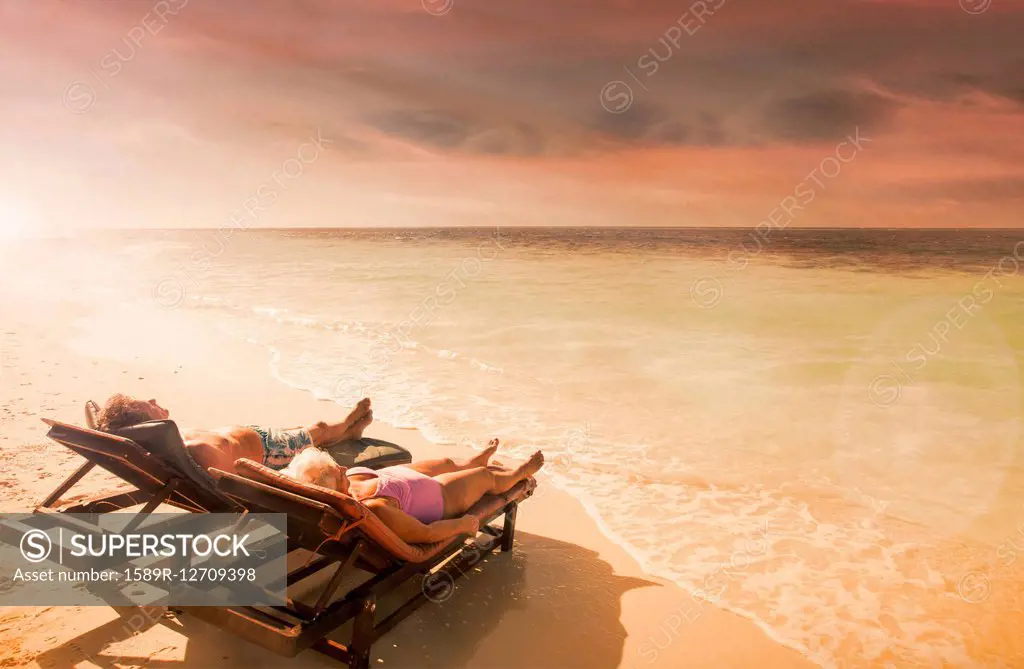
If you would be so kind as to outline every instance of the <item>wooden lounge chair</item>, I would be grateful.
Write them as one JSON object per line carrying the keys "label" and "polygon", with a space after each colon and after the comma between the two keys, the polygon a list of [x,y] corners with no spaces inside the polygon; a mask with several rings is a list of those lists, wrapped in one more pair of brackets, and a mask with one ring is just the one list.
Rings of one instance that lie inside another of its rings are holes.
{"label": "wooden lounge chair", "polygon": [[[253,461],[238,460],[235,467],[245,475],[210,470],[222,492],[253,512],[288,514],[290,548],[310,550],[316,556],[287,575],[289,588],[334,564],[337,569],[316,592],[313,604],[290,599],[285,607],[186,608],[182,610],[283,656],[292,657],[309,647],[348,664],[353,669],[366,669],[369,665],[371,644],[430,599],[431,580],[436,586],[451,584],[496,548],[512,550],[518,504],[531,495],[537,483],[532,479],[521,482],[504,494],[486,496],[467,512],[478,517],[484,542],[465,536],[431,544],[411,545],[400,539],[369,510],[352,497],[330,489],[302,483]],[[378,599],[412,581],[419,585],[417,592],[383,617],[377,616]],[[370,574],[367,580],[337,599],[338,587],[357,569]],[[327,637],[346,622],[353,621],[350,643],[344,644]],[[489,524],[503,516],[502,528]]]}
{"label": "wooden lounge chair", "polygon": [[[47,436],[86,458],[86,462],[34,509],[38,513],[102,513],[144,504],[133,526],[163,503],[194,512],[231,512],[283,513],[288,515],[288,549],[309,558],[286,576],[289,589],[333,566],[336,570],[314,593],[313,602],[290,598],[284,607],[182,607],[174,610],[197,617],[287,658],[311,648],[358,669],[368,669],[371,644],[430,599],[431,584],[446,587],[495,549],[512,550],[518,504],[533,493],[535,480],[523,481],[503,495],[487,495],[468,512],[478,517],[484,542],[465,536],[427,545],[407,545],[360,502],[339,492],[299,482],[251,460],[239,460],[235,465],[242,475],[213,469],[208,473],[189,459],[176,426],[170,421],[156,421],[129,428],[116,435],[45,419],[50,428]],[[407,451],[386,442],[364,439],[327,449],[341,464],[375,467],[412,461]],[[132,486],[93,497],[59,502],[96,465]],[[378,599],[412,582],[417,592],[383,617],[377,617]],[[327,637],[352,620],[351,641],[345,645]],[[367,579],[338,598],[342,584],[363,573]],[[503,524],[498,528],[490,524],[503,516]]]}
{"label": "wooden lounge chair", "polygon": [[[86,462],[67,479],[36,508],[36,512],[55,511],[82,513],[112,511],[145,503],[145,514],[164,503],[195,512],[235,512],[243,510],[219,491],[215,480],[188,455],[178,429],[173,421],[151,421],[120,430],[113,434],[51,420],[43,419],[50,428],[47,436],[85,458]],[[343,466],[359,465],[374,468],[411,462],[411,456],[407,450],[383,440],[364,438],[337,443],[324,448]],[[134,487],[115,491],[61,505],[60,500],[97,465]],[[86,403],[86,419],[94,426],[93,407]]]}
{"label": "wooden lounge chair", "polygon": [[[170,421],[161,421],[140,427],[133,436],[115,435],[44,418],[50,428],[47,436],[85,458],[85,462],[36,507],[35,512],[98,513],[121,510],[144,503],[141,513],[150,513],[163,503],[193,512],[238,512],[241,507],[218,491],[214,480],[196,465],[186,467],[161,452],[162,445],[182,442],[177,427]],[[97,465],[130,485],[95,496],[61,503],[62,498]],[[172,453],[177,449],[168,445],[165,452]],[[187,459],[183,443],[179,453]],[[148,441],[149,449],[140,443]]]}

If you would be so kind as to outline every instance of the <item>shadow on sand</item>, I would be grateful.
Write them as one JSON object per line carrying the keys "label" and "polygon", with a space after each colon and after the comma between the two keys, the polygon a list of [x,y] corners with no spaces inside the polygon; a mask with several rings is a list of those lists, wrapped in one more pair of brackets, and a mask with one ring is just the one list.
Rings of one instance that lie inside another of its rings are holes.
{"label": "shadow on sand", "polygon": [[[493,554],[458,581],[446,601],[426,604],[374,645],[371,666],[404,669],[510,668],[537,667],[612,669],[620,664],[626,633],[620,622],[622,594],[635,588],[658,584],[652,581],[615,575],[610,565],[593,551],[550,538],[519,532],[513,554]],[[186,637],[183,650],[181,637],[156,624],[161,620],[143,619],[126,610],[122,616],[40,655],[36,660],[43,669],[68,669],[87,660],[102,668],[130,666],[165,667],[338,667],[342,665],[310,650],[289,661],[194,619],[162,619],[167,626]],[[347,631],[343,627],[337,638],[344,643]],[[134,637],[133,628],[139,628],[143,636]]]}

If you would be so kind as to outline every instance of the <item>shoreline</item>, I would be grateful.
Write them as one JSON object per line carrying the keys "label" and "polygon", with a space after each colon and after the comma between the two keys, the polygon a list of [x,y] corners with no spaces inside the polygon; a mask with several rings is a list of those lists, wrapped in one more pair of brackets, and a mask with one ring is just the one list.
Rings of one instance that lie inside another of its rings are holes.
{"label": "shoreline", "polygon": [[[778,667],[813,667],[806,657],[771,638],[754,620],[697,600],[675,584],[647,573],[626,547],[611,538],[583,503],[542,476],[537,494],[520,508],[516,551],[461,581],[450,601],[421,609],[375,645],[375,656],[384,666],[413,667],[545,666],[638,669],[645,667],[744,667],[756,662]],[[223,333],[205,332],[199,320],[182,312],[145,313],[145,319],[134,319],[131,332],[113,333],[103,313],[89,313],[67,329],[51,329],[28,318],[5,327],[5,352],[0,401],[5,427],[0,443],[0,511],[29,509],[78,463],[78,456],[45,441],[41,416],[80,423],[85,399],[101,400],[116,390],[160,399],[182,424],[296,424],[344,413],[344,408],[281,382],[269,373],[265,348],[255,344],[239,345]],[[34,607],[0,610],[0,629],[6,638],[0,650],[0,666],[49,666],[53,663],[125,655],[125,644],[152,659],[181,660],[200,667],[218,653],[217,664],[228,666],[332,666],[314,653],[303,653],[294,660],[267,659],[258,647],[207,628],[183,635],[161,624],[121,638],[104,630],[118,621],[113,609]],[[400,443],[418,458],[464,454],[464,447],[431,443],[419,430],[374,422],[366,434]],[[103,488],[105,478],[88,476],[79,492]],[[451,643],[426,643],[441,636]],[[6,310],[25,317],[32,311]]]}
{"label": "shoreline", "polygon": [[[624,553],[634,564],[634,568],[656,582],[686,593],[692,600],[692,606],[680,607],[683,617],[710,605],[721,612],[737,616],[753,624],[773,642],[786,649],[794,652],[815,667],[826,667],[830,664],[816,661],[809,650],[797,647],[778,637],[777,633],[753,613],[733,608],[717,602],[705,602],[701,604],[694,599],[694,594],[670,579],[659,575],[651,568],[645,556],[626,540],[618,536],[604,521],[599,510],[591,503],[560,486],[549,476],[545,476],[543,470],[538,477],[538,490],[542,491],[541,485],[554,487],[557,492],[579,506],[602,537]],[[374,436],[405,445],[402,438],[405,434],[420,445],[427,457],[444,457],[465,455],[466,448],[453,443],[440,443],[430,438],[421,426],[399,426],[375,419],[368,436]],[[313,390],[291,383],[280,377],[273,367],[273,360],[276,350],[271,348],[269,352],[268,370],[272,378],[287,389],[307,394],[318,402],[334,402],[329,398],[321,397]],[[622,667],[642,667],[647,663],[633,665],[626,663],[625,654]],[[263,345],[249,341],[251,346],[267,352]],[[494,461],[502,462],[500,449]],[[643,645],[637,647],[639,655]],[[374,426],[379,433],[373,431]]]}
{"label": "shoreline", "polygon": [[[537,480],[545,485],[556,487],[557,491],[579,505],[595,528],[606,540],[622,550],[635,565],[636,569],[648,577],[689,594],[692,600],[694,594],[670,578],[660,575],[653,569],[643,552],[635,548],[625,539],[619,536],[605,523],[599,510],[585,498],[574,494],[558,484],[550,475],[546,476],[543,470]],[[403,444],[401,436],[408,433],[423,446],[423,450],[430,457],[443,457],[464,455],[465,448],[453,443],[443,443],[430,437],[424,427],[415,425],[398,426],[383,420],[374,420],[374,426],[392,436],[384,437],[376,433],[368,435]],[[699,610],[707,605],[750,622],[775,643],[798,654],[816,667],[829,667],[829,662],[816,660],[808,649],[800,647],[779,637],[778,633],[754,613],[714,602],[699,603],[694,601],[692,606]],[[275,358],[281,354],[276,349],[250,340],[248,344],[266,354],[269,375],[285,388],[305,394],[319,402],[335,402],[332,398],[321,396],[317,391],[291,382],[283,378],[275,367]],[[500,449],[494,459],[498,462],[502,461]]]}

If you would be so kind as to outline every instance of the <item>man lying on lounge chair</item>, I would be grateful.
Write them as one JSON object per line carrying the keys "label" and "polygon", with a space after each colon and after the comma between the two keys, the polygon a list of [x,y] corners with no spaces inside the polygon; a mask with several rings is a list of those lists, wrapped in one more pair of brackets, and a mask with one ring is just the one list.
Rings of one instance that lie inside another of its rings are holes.
{"label": "man lying on lounge chair", "polygon": [[[234,462],[242,457],[264,464],[304,483],[311,483],[339,491],[361,501],[389,528],[407,543],[431,543],[478,532],[478,518],[464,514],[486,494],[502,494],[536,473],[545,463],[540,450],[513,470],[489,464],[498,446],[498,439],[492,440],[484,451],[467,460],[457,461],[449,458],[426,460],[374,470],[363,467],[344,468],[319,447],[347,439],[358,439],[372,420],[370,399],[362,399],[345,420],[339,423],[318,422],[305,428],[278,430],[246,425],[214,430],[182,430],[182,437],[191,456],[203,467],[235,472]],[[142,401],[120,394],[111,396],[99,414],[96,428],[110,432],[151,420],[167,420],[170,414],[154,400]]]}
{"label": "man lying on lounge chair", "polygon": [[[290,463],[298,452],[310,446],[323,447],[343,440],[360,438],[364,430],[372,421],[372,411],[369,399],[362,399],[343,422],[318,422],[302,428],[286,429],[265,428],[258,426],[237,426],[208,430],[181,429],[182,438],[191,457],[205,469],[214,468],[230,472],[235,471],[234,462],[240,458],[246,458],[275,469],[282,469]],[[114,394],[99,412],[96,428],[109,433],[147,421],[169,419],[169,412],[158,404],[156,400],[143,401],[121,394]]]}

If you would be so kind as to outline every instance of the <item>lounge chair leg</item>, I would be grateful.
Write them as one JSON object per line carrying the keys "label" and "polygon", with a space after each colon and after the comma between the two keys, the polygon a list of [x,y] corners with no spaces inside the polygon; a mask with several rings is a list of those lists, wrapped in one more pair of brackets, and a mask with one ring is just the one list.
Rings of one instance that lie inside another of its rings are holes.
{"label": "lounge chair leg", "polygon": [[88,461],[83,464],[56,489],[51,494],[47,496],[39,506],[44,508],[48,508],[52,506],[69,490],[94,468],[96,463],[92,461]]}
{"label": "lounge chair leg", "polygon": [[315,614],[319,615],[328,605],[341,583],[343,578],[349,573],[353,565],[359,556],[365,544],[363,540],[359,540],[343,564],[339,564],[338,568],[319,597],[314,607]]}
{"label": "lounge chair leg", "polygon": [[127,525],[120,531],[126,534],[130,533],[140,525],[145,520],[148,515],[152,513],[173,494],[177,487],[178,483],[178,479],[173,479],[152,497]]}
{"label": "lounge chair leg", "polygon": [[374,633],[376,600],[376,596],[370,596],[363,600],[361,608],[354,620],[352,643],[349,649],[350,654],[349,665],[350,669],[369,669],[370,663],[370,651]]}
{"label": "lounge chair leg", "polygon": [[513,502],[506,506],[503,530],[502,534],[501,547],[502,552],[507,552],[512,550],[513,546],[517,511],[518,507],[518,503]]}

